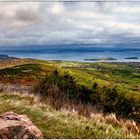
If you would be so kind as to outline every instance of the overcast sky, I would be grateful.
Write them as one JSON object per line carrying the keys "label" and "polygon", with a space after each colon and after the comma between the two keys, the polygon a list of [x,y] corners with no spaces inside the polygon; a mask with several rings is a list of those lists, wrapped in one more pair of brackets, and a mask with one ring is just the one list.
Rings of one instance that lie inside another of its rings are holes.
{"label": "overcast sky", "polygon": [[0,46],[10,46],[31,45],[64,44],[68,44],[72,43],[77,44],[92,44],[99,43],[97,44],[112,43],[140,43],[140,2],[51,2],[15,2],[8,3],[0,2]]}

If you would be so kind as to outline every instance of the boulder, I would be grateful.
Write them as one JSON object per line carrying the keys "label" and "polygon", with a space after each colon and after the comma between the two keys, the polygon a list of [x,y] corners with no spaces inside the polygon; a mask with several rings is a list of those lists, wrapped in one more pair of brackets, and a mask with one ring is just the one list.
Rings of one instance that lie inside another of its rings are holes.
{"label": "boulder", "polygon": [[36,127],[26,115],[19,115],[13,112],[7,112],[1,115],[0,116],[0,139],[40,139],[42,138],[42,134],[40,130]]}

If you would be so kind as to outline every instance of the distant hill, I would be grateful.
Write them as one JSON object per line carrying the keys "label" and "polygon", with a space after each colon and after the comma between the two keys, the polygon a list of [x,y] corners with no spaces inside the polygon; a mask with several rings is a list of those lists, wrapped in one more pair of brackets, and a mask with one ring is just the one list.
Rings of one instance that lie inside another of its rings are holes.
{"label": "distant hill", "polygon": [[0,53],[0,60],[6,60],[17,59],[16,57],[11,57],[7,55],[1,55]]}

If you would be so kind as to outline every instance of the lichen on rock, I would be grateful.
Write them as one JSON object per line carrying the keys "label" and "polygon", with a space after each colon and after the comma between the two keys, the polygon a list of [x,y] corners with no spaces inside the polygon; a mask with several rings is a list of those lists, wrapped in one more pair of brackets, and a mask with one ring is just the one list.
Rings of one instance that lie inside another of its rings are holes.
{"label": "lichen on rock", "polygon": [[19,115],[13,112],[7,112],[1,115],[0,116],[0,139],[40,139],[42,138],[42,134],[41,132],[32,122],[26,115]]}

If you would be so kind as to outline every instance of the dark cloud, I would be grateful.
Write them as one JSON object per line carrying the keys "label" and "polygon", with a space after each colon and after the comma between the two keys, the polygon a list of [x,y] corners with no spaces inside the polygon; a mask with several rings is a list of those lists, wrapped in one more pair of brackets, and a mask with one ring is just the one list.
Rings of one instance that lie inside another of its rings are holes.
{"label": "dark cloud", "polygon": [[61,2],[47,2],[41,3],[43,2],[30,3],[32,2],[26,3],[13,3],[0,3],[0,30],[2,33],[0,36],[0,45],[12,45],[35,44],[54,44],[61,43],[59,44],[72,43],[114,43],[129,42],[133,43],[138,41],[140,37],[140,18],[139,20],[140,12],[140,3],[132,2],[131,3],[127,2],[65,2],[67,3]]}
{"label": "dark cloud", "polygon": [[19,10],[17,10],[16,12],[16,16],[15,14],[16,19],[24,22],[33,22],[39,19],[39,15],[37,14],[40,14],[33,11]]}

